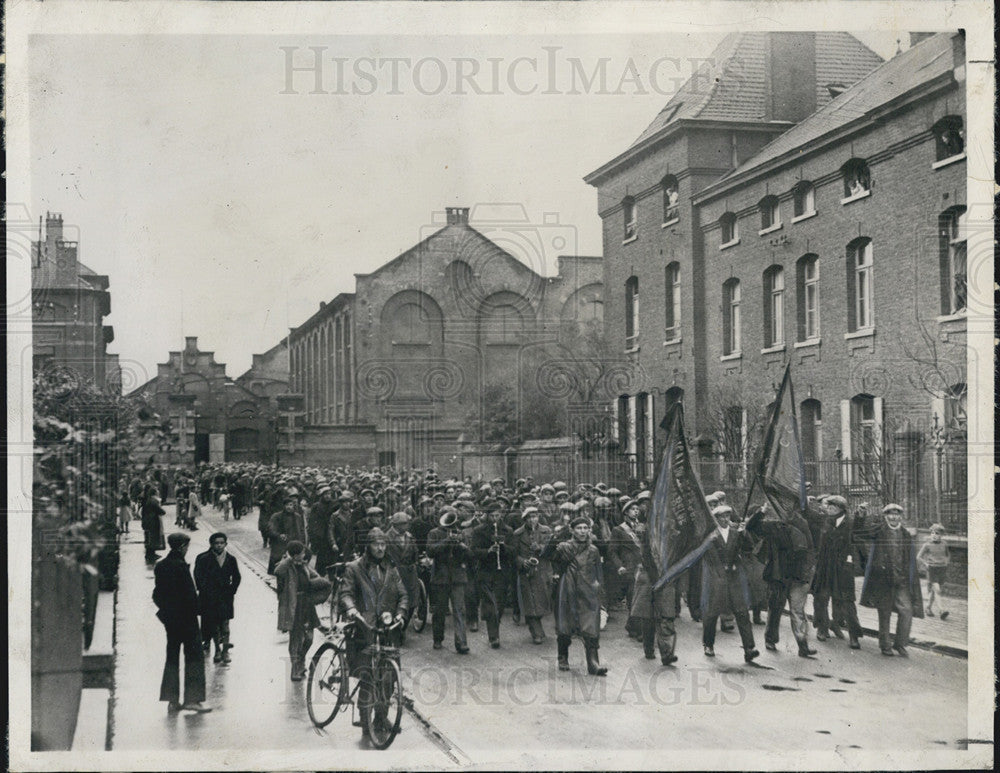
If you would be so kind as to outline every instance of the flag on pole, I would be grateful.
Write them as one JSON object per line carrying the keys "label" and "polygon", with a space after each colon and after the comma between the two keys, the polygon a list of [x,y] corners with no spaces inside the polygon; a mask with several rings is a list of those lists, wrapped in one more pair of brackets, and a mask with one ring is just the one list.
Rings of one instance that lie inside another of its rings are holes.
{"label": "flag on pole", "polygon": [[756,470],[757,475],[767,498],[778,513],[783,516],[790,512],[803,513],[806,508],[806,493],[804,463],[801,448],[795,399],[788,365],[786,369],[771,412]]}
{"label": "flag on pole", "polygon": [[666,429],[667,435],[663,457],[655,485],[652,505],[647,524],[647,535],[643,548],[644,567],[650,579],[654,581],[653,589],[658,589],[694,564],[704,552],[716,524],[708,509],[700,484],[694,472],[684,434],[682,405],[678,401],[670,409],[660,426]]}

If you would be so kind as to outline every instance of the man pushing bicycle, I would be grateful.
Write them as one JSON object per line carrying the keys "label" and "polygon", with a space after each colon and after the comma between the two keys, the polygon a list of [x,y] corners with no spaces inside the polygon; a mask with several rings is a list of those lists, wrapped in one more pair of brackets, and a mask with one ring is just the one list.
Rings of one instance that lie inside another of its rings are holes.
{"label": "man pushing bicycle", "polygon": [[362,681],[360,700],[363,707],[371,702],[372,697],[368,686],[371,676],[364,671],[371,666],[365,655],[365,649],[373,643],[376,625],[387,624],[387,617],[395,627],[389,634],[392,645],[398,645],[408,606],[408,596],[399,572],[386,555],[387,535],[377,526],[368,532],[368,543],[363,555],[347,565],[341,587],[340,598],[341,609],[346,619],[360,622],[347,629],[347,655],[350,674]]}

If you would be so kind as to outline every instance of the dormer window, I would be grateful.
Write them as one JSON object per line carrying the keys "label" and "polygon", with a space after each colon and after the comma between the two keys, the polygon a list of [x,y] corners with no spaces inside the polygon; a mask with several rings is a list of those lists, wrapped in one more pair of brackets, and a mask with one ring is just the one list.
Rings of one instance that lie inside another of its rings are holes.
{"label": "dormer window", "polygon": [[721,241],[720,249],[733,245],[739,241],[738,224],[737,216],[731,212],[726,212],[720,217]]}
{"label": "dormer window", "polygon": [[852,158],[841,168],[844,190],[844,196],[847,201],[862,197],[870,193],[871,185],[871,179],[869,167],[863,159]]}
{"label": "dormer window", "polygon": [[777,196],[770,195],[763,198],[758,205],[761,219],[760,233],[778,229],[781,225],[779,203]]}
{"label": "dormer window", "polygon": [[932,130],[936,145],[936,160],[940,161],[959,156],[965,152],[964,127],[962,117],[955,115],[950,115],[944,117],[935,124]]}
{"label": "dormer window", "polygon": [[628,241],[637,237],[637,209],[635,200],[630,197],[623,201],[624,240]]}
{"label": "dormer window", "polygon": [[663,204],[663,224],[665,225],[679,220],[679,196],[677,179],[673,175],[668,175],[662,180]]}

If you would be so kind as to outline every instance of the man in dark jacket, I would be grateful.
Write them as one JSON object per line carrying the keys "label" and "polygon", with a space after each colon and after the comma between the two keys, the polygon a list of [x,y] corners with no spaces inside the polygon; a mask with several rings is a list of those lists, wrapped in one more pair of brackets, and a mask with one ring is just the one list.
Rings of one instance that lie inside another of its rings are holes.
{"label": "man in dark jacket", "polygon": [[499,648],[499,622],[506,604],[506,591],[513,568],[513,552],[509,546],[513,531],[501,521],[502,512],[499,504],[487,505],[486,520],[474,528],[471,534],[470,543],[476,566],[475,578],[478,584],[478,599],[482,609],[482,615],[486,624],[490,645],[494,649]]}
{"label": "man in dark jacket", "polygon": [[630,502],[625,509],[623,522],[612,529],[607,552],[611,571],[614,578],[612,584],[617,590],[612,595],[611,602],[616,604],[624,596],[626,605],[627,629],[634,639],[642,635],[639,626],[630,619],[630,614],[633,603],[633,594],[636,571],[641,561],[641,530],[640,521],[641,509],[637,502]]}
{"label": "man in dark jacket", "polygon": [[141,506],[141,524],[144,531],[145,555],[146,561],[151,563],[159,557],[156,551],[165,549],[164,532],[162,517],[165,512],[156,493],[150,491]]}
{"label": "man in dark jacket", "polygon": [[334,533],[331,522],[334,506],[331,488],[327,485],[322,485],[318,490],[318,499],[310,509],[307,521],[307,534],[310,548],[316,557],[315,568],[318,573],[325,576],[327,572],[327,567],[336,561],[337,549],[332,540]]}
{"label": "man in dark jacket", "polygon": [[228,664],[230,660],[230,621],[234,616],[234,597],[241,581],[241,577],[236,559],[226,551],[227,538],[224,533],[218,532],[210,536],[210,549],[196,557],[194,569],[194,578],[199,594],[202,628],[202,638],[207,651],[211,641],[215,642],[214,662]]}
{"label": "man in dark jacket", "polygon": [[[916,553],[915,536],[903,524],[903,510],[899,504],[890,504],[883,507],[881,519],[868,518],[855,525],[856,540],[868,542],[868,556],[861,600],[863,606],[877,609],[879,622],[879,642],[882,655],[891,656],[895,653],[905,657],[913,617],[923,618],[924,614],[920,584],[916,568]],[[894,640],[890,635],[891,614],[894,610],[898,616]]]}
{"label": "man in dark jacket", "polygon": [[[167,701],[169,711],[188,710],[202,713],[212,710],[205,705],[205,679],[203,653],[198,621],[198,595],[185,556],[191,540],[185,533],[172,533],[167,539],[171,551],[154,568],[155,587],[153,593],[153,600],[158,609],[157,616],[166,628],[167,643],[166,660],[161,682],[160,701]],[[185,661],[184,702],[180,697],[180,651],[183,646]]]}
{"label": "man in dark jacket", "polygon": [[808,524],[799,513],[789,512],[784,520],[774,515],[768,503],[748,518],[746,529],[750,534],[765,541],[766,560],[763,576],[769,587],[767,626],[765,630],[765,647],[776,652],[782,613],[787,602],[789,606],[791,629],[798,646],[800,656],[806,658],[816,654],[816,650],[808,647],[808,623],[805,616],[804,608],[815,566],[815,553]]}
{"label": "man in dark jacket", "polygon": [[462,539],[457,511],[446,506],[439,521],[439,525],[427,535],[427,554],[433,561],[430,590],[433,642],[434,649],[441,649],[443,645],[445,622],[450,601],[453,614],[455,648],[460,655],[469,653],[465,623],[465,592],[468,581],[468,564],[472,556],[471,548]]}
{"label": "man in dark jacket", "polygon": [[839,628],[832,626],[828,614],[828,608],[831,598],[833,603],[833,621],[845,620],[847,624],[851,649],[859,649],[862,632],[855,604],[855,581],[853,517],[848,511],[847,501],[841,496],[832,495],[821,498],[820,505],[829,517],[829,527],[821,536],[817,553],[817,564],[813,582],[814,604],[814,622],[817,630],[816,639],[823,641],[827,640],[831,626],[839,633]]}

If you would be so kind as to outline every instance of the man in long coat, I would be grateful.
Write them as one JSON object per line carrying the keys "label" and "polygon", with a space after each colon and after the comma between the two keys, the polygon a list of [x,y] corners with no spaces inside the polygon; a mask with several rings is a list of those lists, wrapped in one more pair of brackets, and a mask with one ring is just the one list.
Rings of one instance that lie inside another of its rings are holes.
{"label": "man in long coat", "polygon": [[318,573],[325,576],[327,572],[327,567],[336,561],[336,552],[332,541],[331,520],[334,508],[332,492],[328,485],[322,485],[318,490],[318,500],[311,506],[307,520],[307,533],[309,546],[316,558],[315,563],[315,568]]}
{"label": "man in long coat", "polygon": [[[616,588],[610,600],[615,605],[624,597],[628,615],[633,605],[633,592],[636,572],[641,560],[640,507],[635,501],[626,505],[623,522],[612,529],[607,552],[610,569],[613,574],[613,579],[609,578],[609,584]],[[629,621],[626,627],[632,637],[637,639],[642,633]]]}
{"label": "man in long coat", "polygon": [[277,581],[277,590],[279,602],[278,617],[278,630],[289,633],[288,649],[291,663],[291,681],[301,681],[305,675],[305,658],[312,644],[314,629],[319,626],[319,619],[311,595],[314,581],[325,582],[329,588],[329,581],[319,576],[308,564],[305,558],[305,546],[298,539],[288,542],[284,557],[278,562],[274,570]]}
{"label": "man in long coat", "polygon": [[405,588],[408,600],[408,608],[406,614],[407,624],[417,602],[418,590],[418,573],[417,564],[419,556],[416,541],[408,531],[408,527],[412,519],[408,513],[401,511],[393,514],[389,519],[389,528],[386,534],[386,554],[398,572]]}
{"label": "man in long coat", "polygon": [[831,624],[828,614],[828,608],[831,598],[833,603],[833,621],[846,621],[852,650],[860,648],[859,639],[863,636],[855,604],[854,524],[854,520],[848,509],[848,502],[841,496],[831,495],[821,499],[820,504],[830,519],[829,527],[822,535],[818,546],[816,571],[813,578],[814,616],[818,640],[825,641],[828,637]]}
{"label": "man in long coat", "polygon": [[[861,605],[878,610],[880,648],[883,655],[892,656],[894,652],[906,657],[913,617],[924,618],[921,587],[916,567],[916,555],[915,534],[903,526],[903,509],[898,503],[884,506],[880,519],[869,518],[855,525],[856,539],[869,544]],[[890,634],[891,615],[894,610],[898,616],[894,640]]]}
{"label": "man in long coat", "polygon": [[[203,653],[198,621],[198,594],[185,557],[190,541],[188,535],[177,532],[168,536],[170,551],[154,568],[155,582],[153,600],[158,609],[157,616],[165,627],[167,640],[166,658],[160,688],[160,701],[168,702],[169,711],[186,710],[206,712],[212,709],[203,705],[205,698],[205,679]],[[180,693],[180,652],[183,647],[185,663],[184,699],[182,704]]]}
{"label": "man in long coat", "polygon": [[164,529],[162,519],[165,512],[156,493],[149,492],[146,497],[141,508],[141,524],[144,531],[145,557],[147,562],[155,561],[158,557],[156,551],[165,549]]}
{"label": "man in long coat", "polygon": [[598,656],[600,627],[600,597],[603,578],[600,552],[591,542],[592,523],[588,517],[581,515],[572,519],[569,525],[572,531],[572,538],[547,549],[560,576],[558,602],[556,614],[558,666],[560,670],[569,670],[568,657],[572,636],[579,635],[584,641],[588,674],[598,676],[606,676],[607,668],[600,665]]}
{"label": "man in long coat", "polygon": [[214,663],[230,663],[230,621],[234,616],[234,597],[242,580],[236,559],[227,552],[227,536],[221,531],[210,536],[210,549],[196,557],[194,569],[194,580],[199,593],[199,606],[201,614],[202,638],[207,651],[211,641],[215,642]]}
{"label": "man in long coat", "polygon": [[297,541],[307,546],[307,534],[305,520],[298,508],[295,495],[290,491],[286,497],[282,509],[273,514],[269,522],[268,531],[270,547],[270,557],[267,572],[275,575],[275,567],[285,553],[290,541]]}
{"label": "man in long coat", "polygon": [[552,537],[552,528],[540,523],[540,511],[534,507],[527,507],[522,514],[522,525],[511,535],[511,547],[516,567],[516,588],[518,609],[528,626],[534,644],[541,644],[546,636],[540,619],[551,611],[551,591],[552,569],[549,559],[543,554]]}

